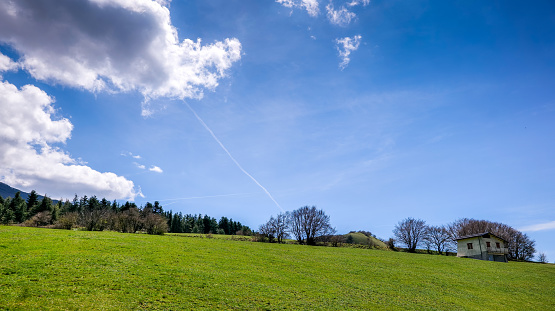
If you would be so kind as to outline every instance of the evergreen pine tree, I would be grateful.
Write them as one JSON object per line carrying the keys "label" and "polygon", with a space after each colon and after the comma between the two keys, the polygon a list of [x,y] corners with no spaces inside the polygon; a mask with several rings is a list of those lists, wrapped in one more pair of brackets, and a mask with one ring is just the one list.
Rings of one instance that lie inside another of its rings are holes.
{"label": "evergreen pine tree", "polygon": [[20,191],[16,192],[15,197],[11,200],[9,208],[14,214],[14,221],[17,223],[21,223],[27,220],[28,215],[27,206],[27,205],[24,199],[20,197]]}
{"label": "evergreen pine tree", "polygon": [[53,208],[52,207],[53,204],[51,199],[45,194],[45,195],[38,206],[33,210],[31,210],[32,215],[34,215],[40,212],[50,211],[51,212]]}
{"label": "evergreen pine tree", "polygon": [[27,200],[27,208],[30,212],[34,214],[40,203],[39,201],[37,192],[34,190],[32,190]]}

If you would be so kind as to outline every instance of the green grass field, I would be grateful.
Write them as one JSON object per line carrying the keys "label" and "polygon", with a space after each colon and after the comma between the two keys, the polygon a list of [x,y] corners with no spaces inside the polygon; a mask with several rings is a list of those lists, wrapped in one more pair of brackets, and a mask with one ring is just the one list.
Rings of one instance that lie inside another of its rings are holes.
{"label": "green grass field", "polygon": [[157,236],[108,232],[87,232],[0,226],[0,309],[15,310],[135,310],[139,309],[180,310],[197,309],[215,310],[362,310],[366,309],[465,310],[553,310],[555,306],[555,265],[511,262],[507,264],[449,257],[352,248],[312,247],[298,245],[257,243],[230,239],[189,237],[176,235]]}

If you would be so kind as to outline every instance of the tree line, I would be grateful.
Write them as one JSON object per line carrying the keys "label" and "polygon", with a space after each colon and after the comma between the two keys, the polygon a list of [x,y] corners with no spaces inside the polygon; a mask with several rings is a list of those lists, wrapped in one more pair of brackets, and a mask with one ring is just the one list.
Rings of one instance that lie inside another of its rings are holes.
{"label": "tree line", "polygon": [[[292,236],[299,244],[315,245],[319,242],[330,243],[333,247],[341,243],[343,236],[335,235],[336,231],[331,225],[330,218],[324,211],[312,206],[305,206],[293,211],[279,214],[260,226],[258,232],[254,232],[247,226],[223,216],[219,221],[207,215],[165,212],[158,201],[139,206],[132,202],[118,203],[115,199],[112,203],[104,198],[99,199],[95,196],[79,198],[76,194],[72,201],[54,201],[45,195],[41,200],[34,189],[25,201],[18,191],[13,198],[0,196],[0,224],[21,224],[27,226],[48,226],[53,228],[70,229],[78,227],[91,231],[111,230],[126,233],[145,232],[149,234],[178,233],[191,233],[237,235],[257,235],[258,241],[281,242]],[[415,252],[418,247],[424,247],[428,250],[434,249],[439,254],[446,253],[451,250],[456,250],[456,239],[464,236],[488,232],[507,240],[508,256],[510,260],[530,260],[535,252],[535,242],[525,234],[505,224],[489,221],[464,218],[442,226],[428,226],[423,219],[406,218],[398,223],[393,230],[395,238],[383,240],[390,249],[395,249],[395,243],[401,243],[410,252]]]}
{"label": "tree line", "polygon": [[456,250],[457,246],[456,240],[461,237],[488,232],[502,238],[507,241],[508,254],[509,260],[531,260],[535,252],[535,241],[531,239],[525,234],[505,224],[486,220],[479,220],[464,218],[443,226],[427,226],[425,220],[411,218],[409,217],[399,222],[395,227],[393,231],[396,239],[390,239],[388,243],[392,248],[395,240],[406,246],[409,252],[415,252],[417,247],[434,248],[440,254],[449,250]]}
{"label": "tree line", "polygon": [[172,213],[171,211],[166,214],[169,226],[168,232],[175,233],[194,233],[236,235],[252,235],[252,230],[247,226],[243,225],[239,222],[222,216],[218,222],[215,218],[205,215],[196,215],[188,214],[184,215],[181,213]]}
{"label": "tree line", "polygon": [[[442,226],[428,226],[424,220],[409,217],[399,222],[395,227],[393,231],[395,237],[388,240],[382,240],[389,248],[395,250],[395,243],[401,243],[408,252],[416,252],[417,247],[423,247],[430,252],[433,248],[438,254],[446,254],[450,251],[457,251],[457,239],[464,236],[488,232],[502,238],[507,241],[508,256],[509,260],[531,260],[535,252],[535,241],[531,239],[525,234],[503,223],[489,221],[464,218]],[[326,245],[337,246],[344,242],[349,243],[343,235],[335,235],[336,230],[331,226],[330,217],[314,206],[305,206],[291,212],[279,213],[276,217],[272,216],[268,221],[260,226],[257,234],[260,241],[281,243],[285,239],[292,237],[300,244],[315,245],[320,242]],[[371,232],[361,231],[370,238]]]}
{"label": "tree line", "polygon": [[76,195],[72,201],[66,200],[54,201],[45,195],[41,200],[34,189],[25,201],[21,196],[21,192],[17,192],[14,197],[4,198],[0,195],[0,224],[21,224],[25,226],[37,226],[65,229],[70,229],[79,227],[89,231],[99,231],[108,230],[128,233],[145,232],[149,234],[162,234],[167,232],[184,233],[242,234],[247,235],[252,234],[252,230],[247,226],[223,216],[218,223],[215,218],[205,215],[196,215],[168,212],[164,211],[161,204],[157,201],[153,203],[148,202],[143,206],[138,206],[132,202],[118,203],[115,199],[112,203],[104,198],[99,199],[95,196],[84,196],[80,198]]}

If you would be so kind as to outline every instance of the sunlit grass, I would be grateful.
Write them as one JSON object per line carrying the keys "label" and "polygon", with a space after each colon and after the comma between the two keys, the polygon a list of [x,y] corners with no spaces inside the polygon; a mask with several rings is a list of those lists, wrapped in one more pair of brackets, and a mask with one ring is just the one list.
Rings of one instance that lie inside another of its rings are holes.
{"label": "sunlit grass", "polygon": [[500,310],[550,310],[555,306],[555,266],[527,263],[499,263],[449,257],[348,248],[312,247],[298,245],[258,243],[220,238],[185,237],[168,235],[160,236],[106,232],[69,231],[0,226],[0,308],[30,310],[59,309],[101,310],[143,309],[178,310],[187,309],[290,310],[421,309]]}

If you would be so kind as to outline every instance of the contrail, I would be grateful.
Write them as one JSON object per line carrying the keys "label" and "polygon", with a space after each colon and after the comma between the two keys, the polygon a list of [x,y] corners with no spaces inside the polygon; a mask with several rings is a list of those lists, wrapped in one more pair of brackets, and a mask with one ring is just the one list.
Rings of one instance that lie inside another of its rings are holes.
{"label": "contrail", "polygon": [[213,132],[207,125],[198,115],[187,102],[183,101],[186,105],[191,111],[195,116],[196,118],[211,135],[214,139],[226,153],[229,157],[242,172],[246,175],[260,187],[276,205],[282,212],[286,212],[273,197],[269,191],[263,186],[250,174],[242,167],[221,142]]}

